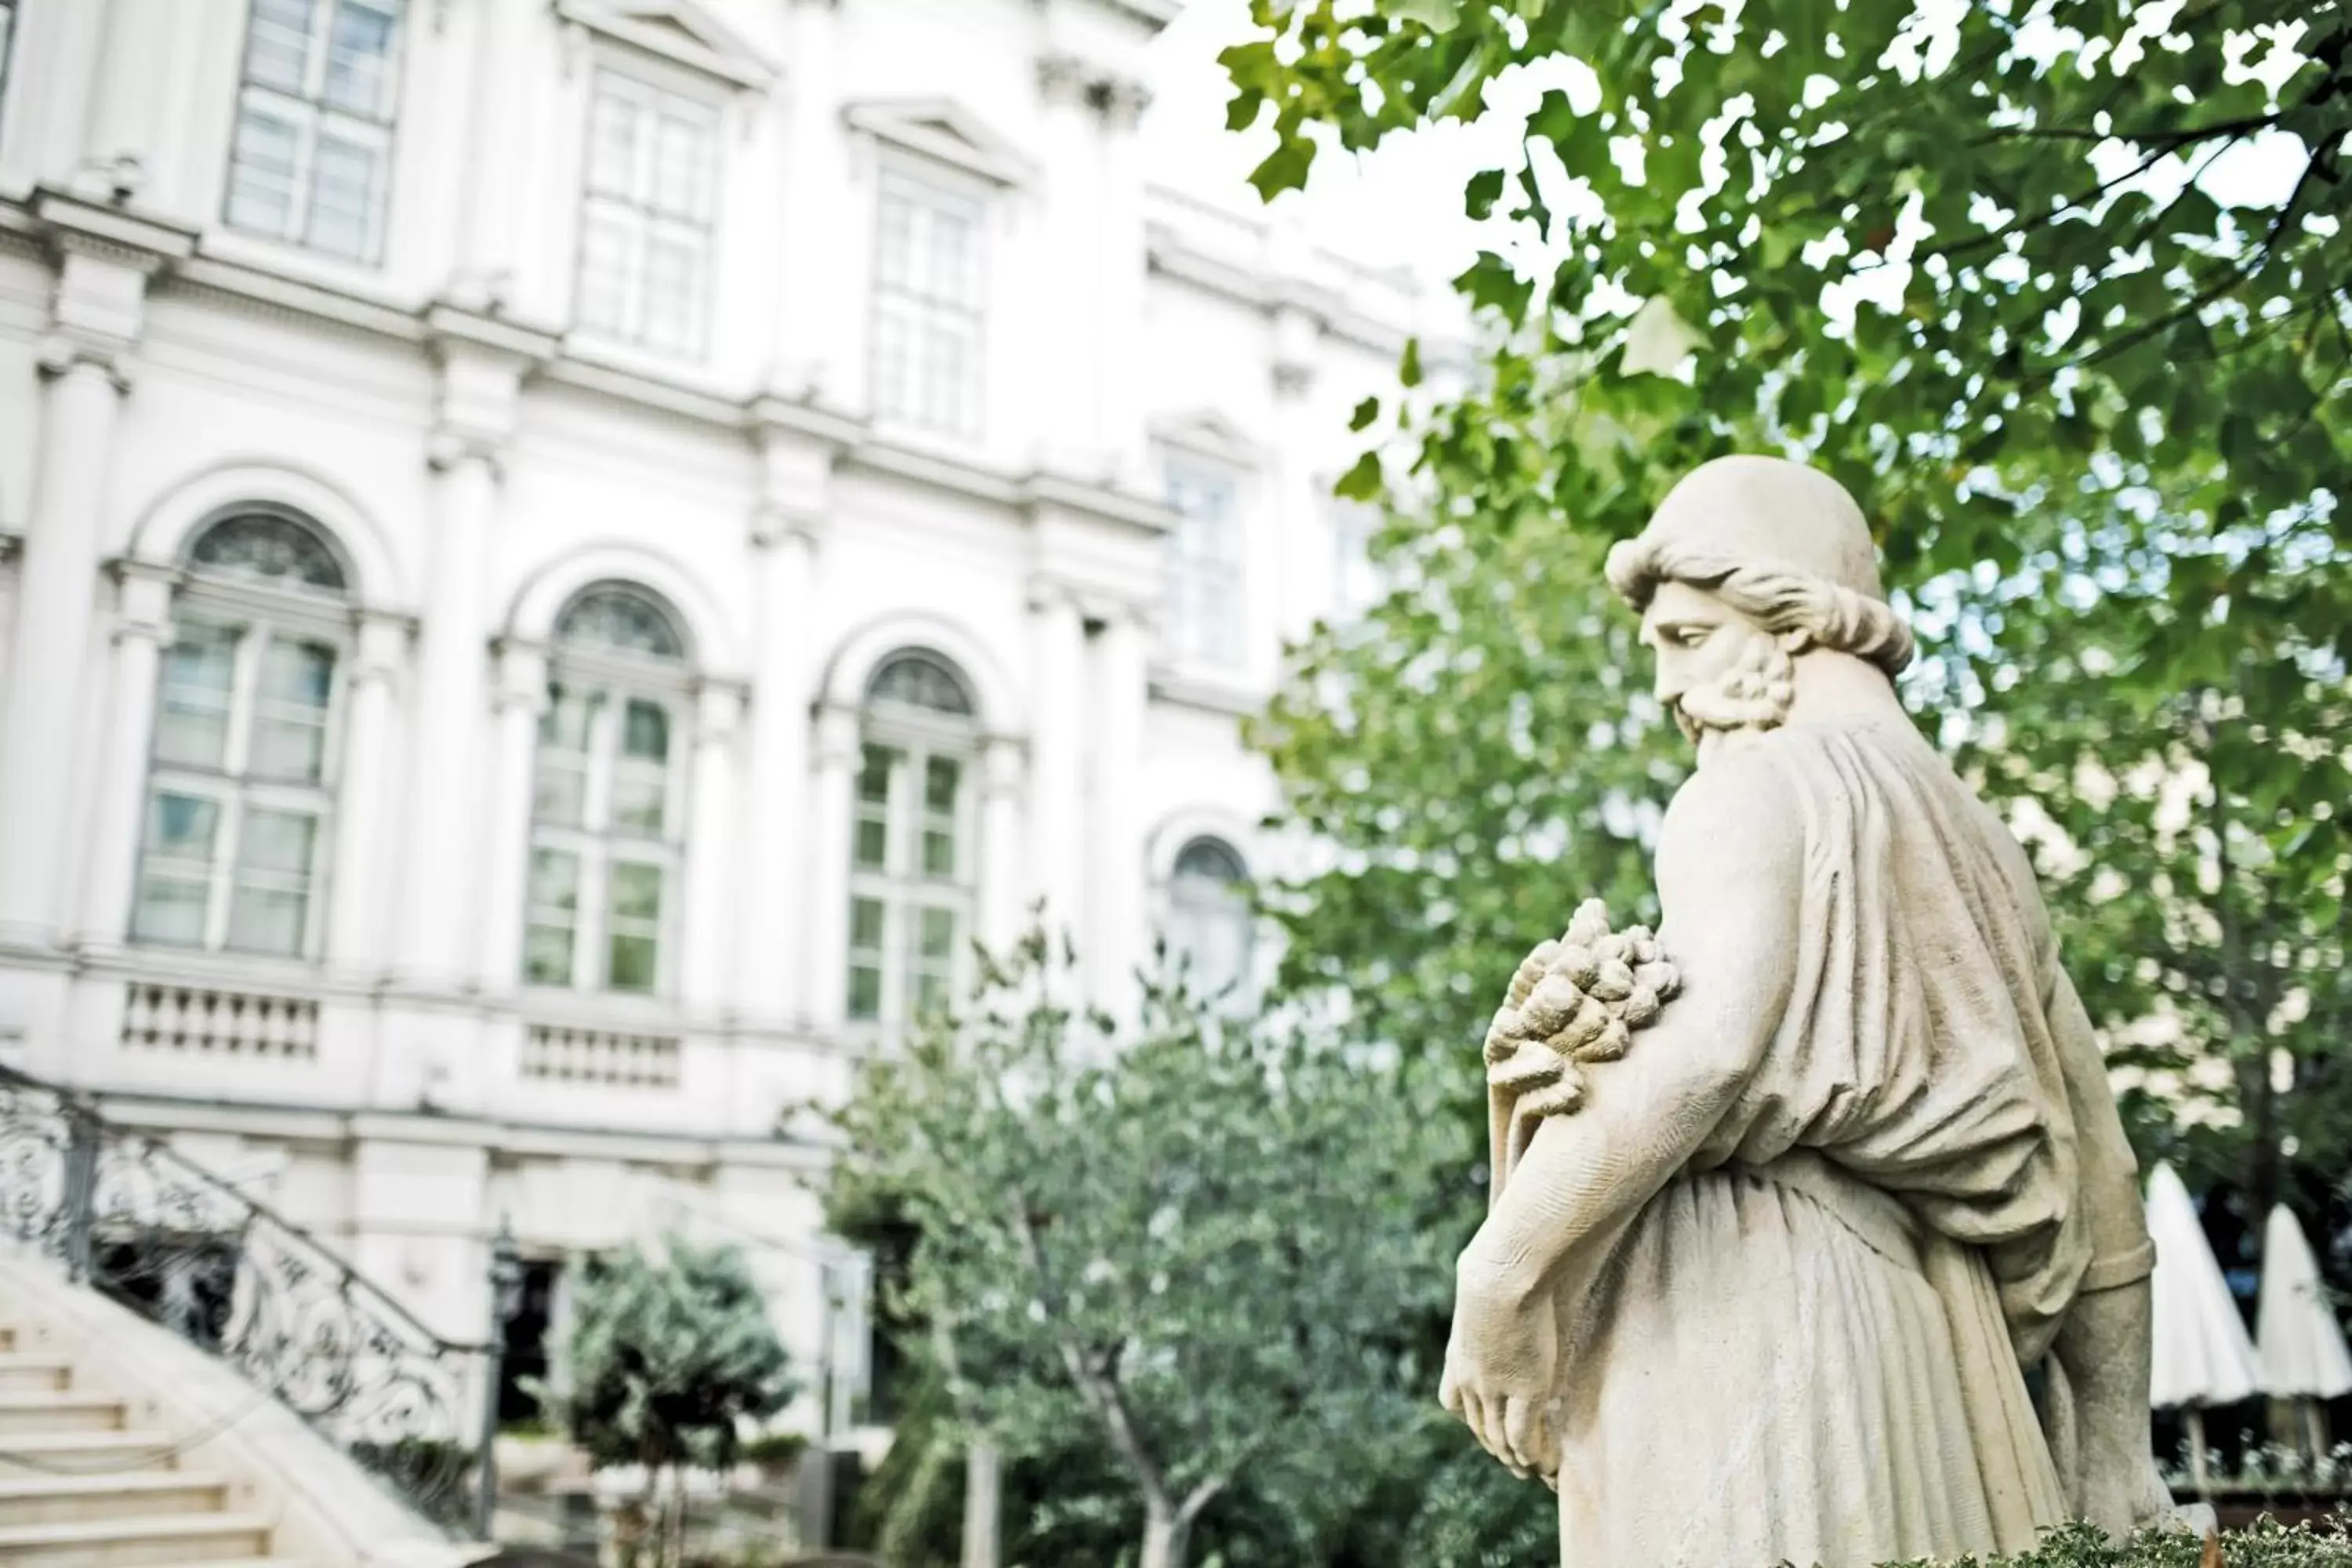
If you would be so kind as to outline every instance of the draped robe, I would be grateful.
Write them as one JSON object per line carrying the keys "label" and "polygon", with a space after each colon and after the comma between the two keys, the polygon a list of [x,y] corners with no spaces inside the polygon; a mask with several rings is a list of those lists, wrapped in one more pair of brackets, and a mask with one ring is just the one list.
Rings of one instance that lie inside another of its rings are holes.
{"label": "draped robe", "polygon": [[[1801,805],[1802,868],[1795,984],[1777,1027],[1765,1027],[1739,1095],[1681,1172],[1619,1224],[1575,1246],[1551,1279],[1563,1344],[1557,1386],[1563,1561],[1570,1565],[1871,1564],[1926,1555],[2020,1551],[2066,1514],[2066,1500],[2023,1372],[2043,1356],[2078,1294],[2144,1277],[2152,1263],[2133,1166],[2088,1019],[2063,973],[2029,864],[2006,829],[1909,726],[1898,721],[1796,725],[1745,738],[1707,766],[1770,770]],[[1493,1106],[1498,1192],[1526,1144],[1524,1120],[1500,1097]],[[1609,1074],[1674,1075],[1638,1034],[1627,1058],[1588,1069],[1603,1093]],[[2052,1379],[2051,1435],[2067,1440],[2064,1378]],[[1671,908],[1660,939],[1674,952]]]}

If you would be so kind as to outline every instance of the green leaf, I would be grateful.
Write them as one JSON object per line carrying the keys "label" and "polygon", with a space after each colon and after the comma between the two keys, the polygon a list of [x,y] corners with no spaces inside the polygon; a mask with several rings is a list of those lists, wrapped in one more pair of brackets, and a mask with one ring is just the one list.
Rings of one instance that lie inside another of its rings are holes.
{"label": "green leaf", "polygon": [[1377,453],[1368,451],[1360,455],[1351,466],[1342,474],[1334,486],[1334,493],[1340,498],[1368,502],[1378,500],[1383,492],[1385,482],[1384,473]]}
{"label": "green leaf", "polygon": [[1417,386],[1423,379],[1423,369],[1421,345],[1419,337],[1409,337],[1402,350],[1398,371],[1399,381],[1406,388]]}
{"label": "green leaf", "polygon": [[1349,427],[1351,432],[1361,432],[1380,417],[1381,401],[1377,395],[1370,395],[1360,401],[1351,414]]}

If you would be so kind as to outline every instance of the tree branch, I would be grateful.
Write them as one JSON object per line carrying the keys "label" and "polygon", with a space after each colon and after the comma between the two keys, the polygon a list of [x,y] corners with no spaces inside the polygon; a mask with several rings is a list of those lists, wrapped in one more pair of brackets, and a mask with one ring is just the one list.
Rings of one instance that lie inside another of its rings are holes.
{"label": "tree branch", "polygon": [[1016,1192],[1011,1205],[1013,1223],[1032,1271],[1063,1365],[1083,1400],[1094,1409],[1111,1442],[1132,1470],[1148,1500],[1166,1509],[1169,1503],[1164,1476],[1139,1436],[1117,1382],[1094,1366],[1069,1331],[1037,1232]]}

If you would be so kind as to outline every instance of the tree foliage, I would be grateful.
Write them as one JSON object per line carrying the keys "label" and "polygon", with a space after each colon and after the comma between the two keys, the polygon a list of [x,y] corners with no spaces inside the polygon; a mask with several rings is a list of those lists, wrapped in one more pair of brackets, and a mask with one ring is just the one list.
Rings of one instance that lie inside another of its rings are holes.
{"label": "tree foliage", "polygon": [[[1518,94],[1532,100],[1513,159],[1466,181],[1465,212],[1497,220],[1497,239],[1454,282],[1480,322],[1483,364],[1468,388],[1404,417],[1410,501],[1381,542],[1400,589],[1360,629],[1320,634],[1266,736],[1298,822],[1337,841],[1335,864],[1276,903],[1291,929],[1294,974],[1346,983],[1389,1039],[1446,1053],[1469,1037],[1503,967],[1589,890],[1610,895],[1638,876],[1638,823],[1668,787],[1680,745],[1612,671],[1635,672],[1623,616],[1598,598],[1598,547],[1636,530],[1675,477],[1723,451],[1780,450],[1823,465],[1862,500],[1927,647],[1908,695],[2020,825],[2038,827],[2060,935],[2103,1026],[2133,1055],[2137,1131],[2233,1190],[2252,1220],[2283,1191],[2316,1203],[2345,1166],[2352,968],[2346,965],[2352,512],[2352,249],[2344,241],[2352,18],[2339,0],[2007,0],[1916,6],[1907,0],[1785,0],[1644,6],[1525,0],[1253,0],[1257,35],[1226,52],[1235,126],[1271,123],[1276,146],[1255,177],[1268,195],[1302,184],[1320,148],[1355,148]],[[1384,465],[1368,459],[1342,485],[1367,498],[1384,489]]]}
{"label": "tree foliage", "polygon": [[1288,1537],[1266,1543],[1277,1560],[1309,1561],[1399,1447],[1424,1431],[1433,1407],[1412,1325],[1435,1310],[1449,1277],[1415,1209],[1429,1171],[1424,1132],[1379,1066],[1325,1047],[1277,1022],[1218,1014],[1174,980],[1151,985],[1131,1031],[1067,1005],[1068,970],[1034,937],[987,981],[968,1012],[868,1068],[835,1121],[845,1144],[835,1173],[835,1208],[903,1213],[914,1237],[895,1305],[945,1384],[957,1422],[1017,1459],[1055,1457],[1082,1443],[1117,1468],[1126,1497],[1075,1486],[1054,1500],[1066,1524],[1110,1510],[1141,1521],[1140,1562],[1177,1568],[1211,1510]]}
{"label": "tree foliage", "polygon": [[744,1426],[777,1415],[795,1392],[787,1354],[776,1335],[764,1300],[739,1248],[698,1247],[673,1237],[654,1251],[635,1247],[586,1272],[578,1290],[574,1318],[563,1351],[569,1379],[563,1393],[539,1392],[562,1430],[600,1467],[643,1466],[649,1473],[686,1466],[722,1468],[734,1463]]}

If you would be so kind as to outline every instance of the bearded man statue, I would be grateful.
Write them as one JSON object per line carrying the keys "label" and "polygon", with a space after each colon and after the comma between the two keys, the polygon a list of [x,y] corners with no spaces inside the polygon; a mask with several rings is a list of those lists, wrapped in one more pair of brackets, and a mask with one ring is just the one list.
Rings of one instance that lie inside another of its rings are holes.
{"label": "bearded man statue", "polygon": [[1666,812],[1655,853],[1662,927],[1614,950],[1664,975],[1575,1080],[1519,1105],[1531,1136],[1498,1139],[1489,1216],[1463,1257],[1442,1398],[1497,1458],[1556,1489],[1565,1564],[1765,1568],[1782,1563],[1833,1567],[2020,1551],[2070,1516],[2120,1533],[2169,1509],[2147,1445],[2150,1244],[2126,1142],[2089,1018],[2064,973],[2027,857],[1907,718],[1892,685],[1915,645],[1885,597],[1864,517],[1834,480],[1784,460],[1739,456],[1696,470],[1607,564],[1656,659],[1656,696],[1696,745],[1698,765]]}

